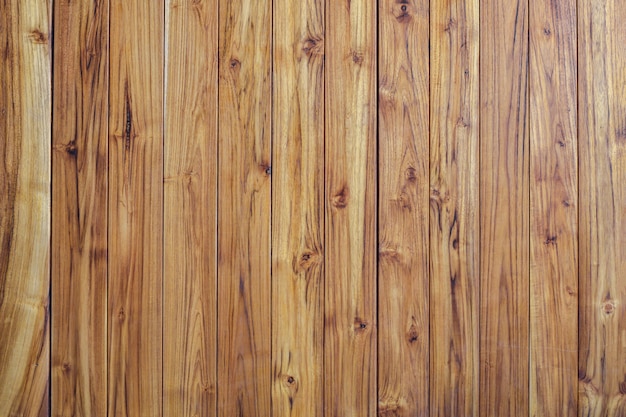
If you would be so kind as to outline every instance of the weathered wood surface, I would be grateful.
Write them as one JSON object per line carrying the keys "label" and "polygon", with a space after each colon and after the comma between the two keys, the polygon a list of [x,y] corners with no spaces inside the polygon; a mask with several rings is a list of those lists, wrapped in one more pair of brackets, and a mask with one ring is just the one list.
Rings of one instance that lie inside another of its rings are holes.
{"label": "weathered wood surface", "polygon": [[87,2],[55,2],[53,11],[56,27],[54,47],[53,110],[55,116],[52,122],[52,214],[52,293],[54,297],[52,308],[52,366],[51,371],[52,393],[52,414],[63,416],[105,416],[107,411],[107,244],[108,136],[108,65],[109,35],[108,2],[91,1]]}
{"label": "weathered wood surface", "polygon": [[479,27],[478,0],[446,0],[431,4],[430,35],[430,217],[430,416],[478,416],[479,400],[479,330],[478,323],[479,301],[479,184],[478,180],[479,166]]}
{"label": "weathered wood surface", "polygon": [[218,0],[208,0],[200,3],[193,1],[167,0],[165,4],[166,20],[164,162],[164,204],[163,361],[163,411],[165,416],[215,416],[217,400],[217,175],[217,140]]}
{"label": "weathered wood surface", "polygon": [[626,51],[626,32],[622,29],[626,16],[626,8],[622,2],[611,0],[600,2],[585,0],[578,2],[578,75],[579,205],[579,326],[579,366],[578,370],[579,416],[592,417],[614,417],[626,415],[626,282],[623,277],[626,266]]}
{"label": "weathered wood surface", "polygon": [[240,415],[261,417],[270,415],[271,377],[271,191],[271,36],[272,30],[271,1],[221,0],[219,6],[219,47],[218,204],[218,383],[218,415],[223,417]]}
{"label": "weathered wood surface", "polygon": [[394,416],[618,416],[626,413],[625,287],[620,276],[626,268],[626,161],[626,61],[625,5],[617,0],[342,0],[157,0],[3,0],[0,9],[0,415],[15,416]]}
{"label": "weathered wood surface", "polygon": [[137,0],[111,0],[110,9],[109,152],[108,307],[108,416],[162,416],[162,394],[163,230],[163,57],[164,15],[163,3]]}
{"label": "weathered wood surface", "polygon": [[529,87],[530,150],[530,378],[530,413],[534,416],[577,416],[578,286],[578,254],[577,229],[578,221],[576,87],[577,73],[576,48],[576,0],[559,1],[539,0],[530,4],[529,27],[530,78]]}
{"label": "weathered wood surface", "polygon": [[49,361],[50,349],[50,248],[51,226],[50,210],[51,188],[51,41],[50,2],[43,0],[7,0],[0,3],[0,259],[0,416],[36,416],[48,414]]}
{"label": "weathered wood surface", "polygon": [[382,416],[412,416],[429,414],[429,223],[429,60],[423,58],[429,56],[429,2],[422,0],[401,2],[386,0],[379,2],[378,28],[380,48],[378,54],[378,119],[379,123],[378,166],[378,356],[378,414]]}
{"label": "weathered wood surface", "polygon": [[480,271],[480,416],[528,416],[529,386],[529,323],[529,165],[528,74],[528,0],[519,0],[507,3],[496,0],[482,0],[480,32],[480,177],[481,258]]}
{"label": "weathered wood surface", "polygon": [[273,27],[273,103],[281,103],[273,109],[272,224],[272,416],[301,416],[322,417],[323,392],[324,300],[323,296],[324,274],[324,11],[324,0],[311,0],[299,2],[288,0],[276,0],[274,4]]}

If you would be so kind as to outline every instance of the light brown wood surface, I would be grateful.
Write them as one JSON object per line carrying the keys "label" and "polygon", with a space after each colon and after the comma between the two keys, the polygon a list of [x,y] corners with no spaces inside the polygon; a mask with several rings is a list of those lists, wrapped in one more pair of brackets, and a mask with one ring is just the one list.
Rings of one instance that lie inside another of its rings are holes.
{"label": "light brown wood surface", "polygon": [[578,78],[579,202],[580,206],[579,215],[579,366],[578,370],[579,416],[597,417],[601,416],[614,417],[626,415],[626,363],[624,356],[626,349],[626,283],[623,278],[626,267],[626,52],[626,33],[623,29],[623,23],[626,18],[626,9],[621,2],[613,0],[598,2],[586,0],[578,2]]}
{"label": "light brown wood surface", "polygon": [[324,415],[353,417],[376,414],[376,343],[377,323],[376,300],[376,160],[376,67],[376,3],[369,0],[355,0],[340,2],[328,0],[326,5],[325,78],[326,93],[325,122],[325,187],[326,191],[325,254],[324,405]]}
{"label": "light brown wood surface", "polygon": [[50,308],[49,291],[50,283],[51,187],[51,82],[50,3],[40,0],[10,1],[0,3],[0,270],[0,416],[31,416],[48,415],[49,364],[50,346]]}
{"label": "light brown wood surface", "polygon": [[59,214],[52,217],[52,293],[54,297],[54,314],[52,320],[52,409],[57,416],[105,416],[107,411],[107,245],[108,129],[108,82],[109,2],[57,2],[53,13],[57,29],[56,33],[53,88],[56,93],[53,97],[52,148],[53,181],[52,212]]}
{"label": "light brown wood surface", "polygon": [[165,4],[166,20],[166,51],[164,167],[164,205],[163,340],[163,413],[167,416],[215,416],[217,400],[216,362],[217,336],[217,201],[217,42],[208,40],[217,38],[217,0],[193,1],[168,0]]}
{"label": "light brown wood surface", "polygon": [[244,416],[336,417],[445,416],[617,417],[626,413],[626,334],[623,273],[626,268],[626,57],[625,4],[617,0],[261,0],[4,0],[0,6],[0,416]]}
{"label": "light brown wood surface", "polygon": [[272,27],[271,2],[247,0],[221,0],[219,6],[220,44],[219,76],[218,209],[218,375],[220,382],[218,389],[218,416],[270,416],[271,356],[271,308],[271,240],[270,236],[271,210],[271,34]]}
{"label": "light brown wood surface", "polygon": [[479,96],[479,39],[478,0],[447,0],[432,4],[430,26],[430,218],[430,416],[478,416],[479,396],[479,330],[478,323],[479,299],[479,184],[478,180],[479,158],[479,109],[477,105]]}
{"label": "light brown wood surface", "polygon": [[323,296],[324,274],[324,29],[324,0],[296,2],[289,0],[276,0],[274,4],[273,27],[273,103],[281,103],[273,108],[272,224],[272,416],[301,416],[322,417],[323,387],[324,300]]}
{"label": "light brown wood surface", "polygon": [[539,0],[530,5],[529,26],[530,79],[529,87],[530,149],[530,353],[531,357],[530,376],[530,413],[534,416],[577,416],[578,282],[578,226],[576,92],[577,63],[576,58],[576,0],[559,1]]}
{"label": "light brown wood surface", "polygon": [[109,174],[108,289],[108,416],[162,416],[162,381],[163,237],[163,53],[164,11],[162,3],[137,0],[111,0],[110,8]]}
{"label": "light brown wood surface", "polygon": [[529,323],[529,131],[527,103],[528,97],[528,0],[519,0],[507,3],[495,0],[482,0],[480,30],[480,145],[480,278],[480,416],[528,416],[529,386]]}
{"label": "light brown wood surface", "polygon": [[379,43],[386,46],[378,51],[378,116],[379,124],[378,197],[378,234],[378,416],[412,416],[429,414],[429,222],[429,61],[422,58],[429,55],[429,2],[421,0],[397,2],[393,0],[379,1]]}

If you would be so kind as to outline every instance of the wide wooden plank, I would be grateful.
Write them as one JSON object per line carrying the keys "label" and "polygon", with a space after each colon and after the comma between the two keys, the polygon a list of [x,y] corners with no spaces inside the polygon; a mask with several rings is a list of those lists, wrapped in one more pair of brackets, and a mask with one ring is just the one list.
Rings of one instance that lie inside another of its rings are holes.
{"label": "wide wooden plank", "polygon": [[163,155],[163,69],[164,7],[161,1],[112,0],[110,8],[109,189],[108,208],[109,212],[108,353],[109,364],[108,383],[108,416],[162,416],[162,347]]}
{"label": "wide wooden plank", "polygon": [[532,416],[575,416],[577,412],[577,340],[578,272],[577,211],[578,204],[577,173],[576,79],[577,75],[576,44],[576,0],[533,0],[530,5],[529,27],[530,31],[530,73],[529,94],[530,116],[530,344],[531,355],[530,378],[530,411]]}
{"label": "wide wooden plank", "polygon": [[377,243],[376,216],[376,67],[376,23],[377,15],[376,2],[369,0],[353,0],[341,2],[326,0],[325,136],[325,190],[326,194],[325,223],[325,272],[324,416],[371,416],[376,414],[376,327],[376,265]]}
{"label": "wide wooden plank", "polygon": [[430,132],[430,275],[430,416],[478,416],[479,364],[478,360],[479,224],[478,198],[479,194],[479,92],[479,20],[478,16],[479,0],[446,0],[431,3]]}
{"label": "wide wooden plank", "polygon": [[428,257],[429,237],[429,48],[429,0],[384,0],[379,2],[378,106],[379,136],[378,179],[379,183],[378,228],[378,416],[414,416],[429,415],[429,261]]}
{"label": "wide wooden plank", "polygon": [[480,416],[527,416],[529,396],[529,351],[528,347],[529,327],[529,160],[528,97],[528,0],[517,0],[511,3],[498,0],[481,0],[480,49],[480,94],[481,102],[480,125],[480,183],[481,253],[480,276]]}
{"label": "wide wooden plank", "polygon": [[218,46],[217,0],[166,0],[166,46],[164,169],[164,347],[163,370],[164,414],[168,416],[216,416],[216,384],[217,302],[216,298],[217,254],[217,55]]}
{"label": "wide wooden plank", "polygon": [[626,283],[623,277],[626,266],[626,136],[626,35],[622,25],[626,18],[626,8],[620,0],[609,0],[602,2],[584,0],[578,2],[578,86],[579,110],[578,114],[579,164],[579,249],[580,253],[579,306],[579,416],[626,416],[626,293]]}
{"label": "wide wooden plank", "polygon": [[272,416],[302,416],[321,417],[323,413],[323,305],[324,172],[324,0],[312,0],[296,2],[288,0],[275,0],[273,8],[273,111],[272,236]]}
{"label": "wide wooden plank", "polygon": [[218,416],[270,416],[271,367],[271,251],[270,225],[271,193],[271,41],[272,21],[270,0],[221,0],[219,6],[219,104],[218,231]]}
{"label": "wide wooden plank", "polygon": [[106,416],[107,392],[107,238],[108,104],[108,2],[90,1],[76,3],[54,2],[54,19],[57,28],[54,45],[54,67],[53,128],[52,263],[52,414],[56,416]]}
{"label": "wide wooden plank", "polygon": [[0,3],[0,164],[0,416],[35,416],[48,414],[49,344],[50,231],[51,135],[51,61],[50,34],[50,2],[43,0],[10,0]]}

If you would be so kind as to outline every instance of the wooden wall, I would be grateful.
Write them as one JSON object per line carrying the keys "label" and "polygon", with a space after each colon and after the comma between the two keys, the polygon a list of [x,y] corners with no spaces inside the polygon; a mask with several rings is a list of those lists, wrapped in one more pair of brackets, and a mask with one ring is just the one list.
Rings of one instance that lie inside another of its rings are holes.
{"label": "wooden wall", "polygon": [[626,3],[616,0],[2,0],[0,14],[0,416],[195,417],[534,416],[601,417],[626,416],[626,29]]}

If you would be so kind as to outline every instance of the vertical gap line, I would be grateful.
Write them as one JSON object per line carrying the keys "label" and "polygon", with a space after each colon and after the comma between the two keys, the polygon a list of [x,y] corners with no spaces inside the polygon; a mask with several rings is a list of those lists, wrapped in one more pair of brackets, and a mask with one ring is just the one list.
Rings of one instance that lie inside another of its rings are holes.
{"label": "vertical gap line", "polygon": [[[273,297],[273,207],[273,197],[274,193],[273,180],[274,175],[273,170],[274,153],[273,142],[275,130],[274,127],[274,34],[274,0],[270,0],[270,32],[269,36],[270,46],[269,68],[270,72],[270,91],[269,98],[270,116],[269,139],[269,146],[270,150],[269,155],[270,159],[269,161],[270,173],[269,177],[270,187],[269,214],[269,267],[270,271],[269,278],[269,301],[270,355],[270,370],[274,370],[273,361],[274,354],[273,349]],[[269,377],[269,395],[270,415],[273,415],[273,400],[272,389],[274,372],[271,371]]]}
{"label": "vertical gap line", "polygon": [[[578,365],[580,354],[580,317],[581,313],[580,304],[581,297],[580,290],[581,286],[580,283],[581,279],[580,268],[580,204],[581,200],[580,183],[580,149],[581,137],[579,129],[579,119],[580,115],[579,98],[579,68],[580,64],[579,57],[579,36],[578,32],[579,20],[579,1],[576,0],[576,18],[574,30],[576,43],[576,124],[576,137],[577,141],[576,148],[577,152],[576,159],[576,178],[577,208],[576,215],[577,267],[577,317],[577,332],[576,343],[577,347],[576,364],[576,369],[579,369]],[[575,390],[576,394],[576,403],[577,413],[579,412],[580,404],[580,396],[578,390],[578,378],[575,378],[576,384]]]}
{"label": "vertical gap line", "polygon": [[328,21],[327,14],[328,4],[326,0],[321,0],[319,4],[323,4],[323,14],[322,18],[323,22],[323,72],[322,77],[323,91],[323,135],[322,158],[323,182],[322,208],[323,228],[320,235],[323,236],[323,258],[322,289],[321,287],[322,297],[321,307],[322,313],[322,329],[321,333],[322,337],[321,368],[321,382],[322,416],[325,417],[326,402],[326,371],[325,364],[326,328],[326,306],[327,302],[326,295],[326,287],[328,279],[327,274],[327,253],[328,237],[326,232],[327,228],[326,197],[326,183],[327,179],[326,172],[326,137],[327,133],[326,124],[326,113],[327,109],[326,94],[327,84],[326,80],[327,66],[327,47],[329,38]]}
{"label": "vertical gap line", "polygon": [[220,125],[219,121],[220,117],[220,62],[221,17],[220,10],[221,0],[215,0],[217,12],[217,41],[216,55],[211,62],[217,67],[214,82],[216,82],[216,93],[215,130],[216,152],[215,159],[216,163],[215,186],[215,237],[214,235],[215,243],[215,281],[214,279],[215,301],[214,309],[215,317],[215,331],[216,333],[214,346],[215,350],[214,355],[215,365],[214,369],[215,399],[215,416],[219,417],[219,326],[219,261],[219,205],[220,163],[219,153],[220,145]]}
{"label": "vertical gap line", "polygon": [[50,76],[50,83],[49,87],[50,95],[50,137],[49,141],[50,149],[50,182],[49,187],[50,191],[49,202],[49,224],[50,230],[49,237],[49,281],[48,304],[49,330],[49,347],[48,358],[49,362],[48,369],[48,415],[52,416],[52,378],[53,374],[52,370],[53,364],[53,328],[52,324],[53,320],[52,312],[53,260],[52,252],[53,238],[52,234],[54,229],[53,225],[54,221],[53,199],[54,160],[53,156],[54,136],[54,104],[53,100],[54,96],[54,33],[55,18],[54,20],[56,1],[51,0],[51,6],[49,12],[49,36],[50,42],[49,46]]}
{"label": "vertical gap line", "polygon": [[375,238],[375,253],[374,257],[375,263],[375,285],[376,331],[374,334],[376,335],[375,345],[376,349],[376,357],[374,366],[375,382],[374,380],[375,390],[375,414],[378,415],[378,400],[379,396],[378,373],[378,353],[380,349],[379,343],[380,341],[380,330],[379,299],[380,295],[379,290],[379,273],[378,266],[379,230],[380,196],[379,192],[380,186],[380,168],[379,164],[380,158],[380,134],[379,113],[379,98],[380,64],[379,60],[380,42],[380,22],[378,14],[379,10],[379,2],[384,0],[376,0],[374,14],[375,12],[376,32],[376,40],[375,45],[376,49],[375,58],[376,71],[375,90],[376,99],[375,108],[375,119],[376,123],[375,132],[375,146],[376,150],[375,159],[375,170],[376,174],[375,183],[376,188],[375,193],[375,226],[374,230]]}
{"label": "vertical gap line", "polygon": [[109,317],[110,313],[109,308],[110,264],[109,252],[110,250],[110,230],[111,226],[110,205],[109,201],[110,199],[110,102],[111,96],[110,69],[111,43],[110,39],[111,3],[116,0],[108,0],[107,3],[107,52],[107,79],[106,83],[107,87],[107,118],[106,125],[107,133],[106,138],[107,166],[106,173],[107,177],[106,196],[106,215],[107,219],[106,228],[106,243],[107,263],[106,274],[107,278],[106,287],[105,323],[106,335],[106,409],[107,417],[110,417],[109,403],[110,393],[110,383],[109,379],[110,375],[110,340]]}
{"label": "vertical gap line", "polygon": [[428,342],[428,399],[428,410],[432,415],[431,404],[431,383],[432,379],[431,372],[432,357],[431,350],[432,342],[431,315],[431,302],[432,298],[431,289],[432,285],[431,280],[431,268],[432,264],[431,253],[430,206],[431,180],[431,125],[432,99],[431,95],[432,73],[431,35],[432,21],[432,6],[433,0],[430,0],[428,10],[428,55],[428,120],[428,187],[427,192],[428,202],[428,217],[427,221],[428,229],[428,245],[427,258],[428,266],[427,270],[428,278]]}
{"label": "vertical gap line", "polygon": [[532,128],[531,130],[532,115],[530,109],[530,105],[532,85],[532,70],[531,66],[532,62],[531,55],[532,50],[531,43],[531,14],[530,12],[531,0],[527,0],[526,16],[527,20],[527,55],[526,59],[527,71],[527,76],[526,115],[528,126],[528,191],[528,231],[528,293],[528,308],[527,312],[528,316],[528,351],[527,355],[528,365],[528,379],[527,383],[528,389],[528,416],[532,416],[532,319],[532,251],[531,218],[532,214],[531,185],[532,147]]}
{"label": "vertical gap line", "polygon": [[478,143],[477,147],[478,159],[477,163],[478,169],[478,204],[477,208],[478,224],[478,241],[477,245],[478,255],[478,264],[475,270],[477,273],[476,286],[477,302],[475,308],[477,312],[477,333],[478,338],[477,342],[477,351],[474,356],[478,363],[474,365],[477,375],[473,378],[478,384],[474,388],[477,390],[475,395],[477,403],[474,407],[474,412],[478,411],[478,417],[480,414],[480,403],[481,392],[480,388],[481,382],[481,368],[480,364],[481,352],[481,304],[482,300],[481,291],[482,287],[481,282],[482,254],[482,229],[481,225],[482,221],[481,212],[482,195],[481,191],[482,181],[482,164],[481,151],[482,147],[481,132],[482,107],[481,102],[482,95],[481,90],[482,69],[481,62],[481,0],[477,0],[478,4],[478,40],[477,44],[478,54],[478,74],[477,78],[478,84]]}
{"label": "vertical gap line", "polygon": [[165,320],[163,312],[166,308],[165,291],[165,239],[165,193],[166,191],[164,186],[165,182],[166,149],[166,131],[167,127],[166,118],[167,68],[167,61],[168,51],[167,44],[168,36],[167,13],[168,0],[163,0],[163,18],[162,61],[162,108],[162,169],[161,173],[162,177],[161,182],[162,191],[161,234],[161,245],[162,249],[161,260],[161,299],[162,305],[161,309],[162,313],[161,324],[161,412],[164,416],[165,396],[164,386],[165,374],[165,351],[164,347],[165,343],[165,329],[164,322]]}
{"label": "vertical gap line", "polygon": [[326,102],[327,81],[326,77],[327,71],[327,65],[328,25],[327,19],[328,11],[328,3],[324,0],[319,2],[323,7],[323,54],[323,71],[322,75],[323,93],[322,105],[323,107],[323,133],[322,156],[323,196],[322,194],[322,207],[323,229],[320,235],[323,236],[323,260],[322,286],[321,290],[322,296],[321,308],[322,312],[322,329],[321,333],[322,341],[322,350],[321,355],[322,363],[321,372],[322,376],[321,380],[323,385],[321,388],[322,406],[322,414],[324,415],[326,395],[325,382],[325,362],[326,328],[326,303],[327,268],[327,254],[328,237],[326,232],[327,228],[326,197],[326,188],[327,184],[326,171],[326,122],[327,100]]}

